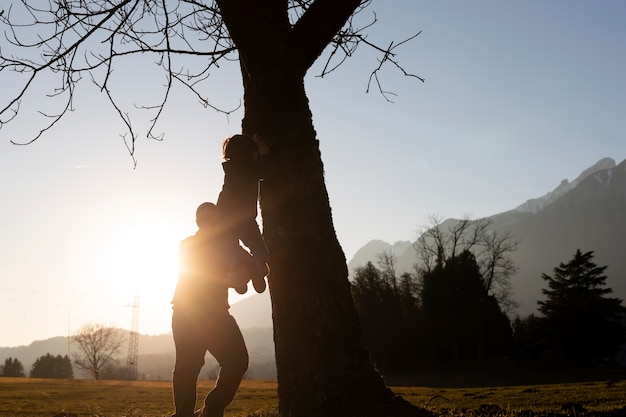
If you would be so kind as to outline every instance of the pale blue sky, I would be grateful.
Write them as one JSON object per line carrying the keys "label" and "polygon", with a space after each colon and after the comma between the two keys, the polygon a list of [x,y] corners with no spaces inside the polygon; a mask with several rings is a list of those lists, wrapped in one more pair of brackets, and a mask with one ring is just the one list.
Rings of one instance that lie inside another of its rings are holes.
{"label": "pale blue sky", "polygon": [[[416,228],[431,214],[481,217],[505,211],[555,188],[562,179],[572,180],[583,170],[605,156],[620,162],[626,158],[626,7],[625,1],[448,1],[373,1],[379,22],[372,30],[369,40],[383,44],[410,36],[422,29],[421,35],[398,50],[398,60],[407,70],[427,79],[424,84],[389,69],[380,76],[385,88],[397,94],[390,104],[374,91],[365,93],[369,73],[378,63],[365,47],[336,72],[321,80],[312,69],[306,85],[322,152],[337,234],[349,260],[359,248],[372,239],[414,240]],[[0,346],[12,346],[72,332],[89,320],[128,328],[135,286],[141,295],[140,332],[148,333],[169,332],[169,301],[176,277],[173,268],[178,240],[194,232],[193,213],[198,203],[216,198],[221,186],[220,144],[224,137],[240,131],[241,111],[226,117],[201,107],[187,92],[177,91],[159,126],[167,134],[163,143],[141,139],[137,146],[138,167],[134,170],[120,138],[123,126],[97,90],[86,81],[79,90],[74,112],[39,141],[23,148],[9,144],[10,139],[28,136],[35,123],[29,116],[0,130],[0,294]],[[242,89],[236,64],[214,73],[211,95],[220,106],[233,107],[241,101]],[[149,62],[136,62],[117,71],[120,80],[132,71],[141,75],[119,85],[131,105],[143,99],[152,85]],[[137,276],[137,282],[120,269],[129,252],[142,266],[125,266]],[[147,124],[139,113],[135,125],[143,134]],[[0,72],[0,90],[8,88],[6,75]],[[149,237],[140,243],[135,235]],[[152,251],[142,256],[142,248]]]}

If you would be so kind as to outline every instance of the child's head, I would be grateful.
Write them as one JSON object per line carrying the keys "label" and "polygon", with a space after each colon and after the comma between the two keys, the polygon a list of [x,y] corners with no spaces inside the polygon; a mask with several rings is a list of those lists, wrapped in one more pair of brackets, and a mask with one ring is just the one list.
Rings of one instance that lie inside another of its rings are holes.
{"label": "child's head", "polygon": [[240,160],[255,160],[259,158],[257,145],[250,136],[242,134],[238,134],[225,139],[222,146],[223,156],[225,160],[235,159]]}

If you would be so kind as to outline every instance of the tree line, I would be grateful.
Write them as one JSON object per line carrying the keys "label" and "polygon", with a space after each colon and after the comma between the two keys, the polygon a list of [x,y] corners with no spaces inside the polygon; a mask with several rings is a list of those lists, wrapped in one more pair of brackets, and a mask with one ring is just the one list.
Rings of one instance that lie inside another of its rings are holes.
{"label": "tree line", "polygon": [[492,230],[488,220],[456,220],[445,224],[432,217],[431,222],[414,246],[419,258],[413,273],[396,274],[396,257],[390,253],[378,254],[376,265],[371,262],[355,269],[351,287],[354,302],[368,347],[375,362],[382,370],[409,369],[423,363],[447,361],[494,359],[536,360],[548,355],[567,361],[585,362],[612,361],[626,340],[624,321],[626,311],[620,299],[607,296],[613,291],[606,287],[605,266],[597,266],[593,261],[593,251],[582,253],[579,249],[571,260],[554,268],[552,275],[542,274],[547,286],[542,292],[545,298],[538,302],[538,313],[524,318],[514,317],[515,303],[512,298],[510,279],[517,269],[509,257],[518,246],[510,233],[499,234]]}
{"label": "tree line", "polygon": [[[29,377],[34,378],[48,378],[73,379],[74,375],[71,361],[68,355],[62,356],[60,355],[54,356],[48,353],[38,358],[33,364],[29,373]],[[10,357],[5,360],[4,365],[0,366],[0,376],[5,377],[26,377],[23,365],[17,358]]]}
{"label": "tree line", "polygon": [[[593,261],[594,253],[577,250],[572,259],[555,267],[552,274],[541,274],[548,287],[541,290],[545,298],[538,301],[538,314],[511,318],[514,311],[510,278],[517,269],[509,256],[518,246],[509,233],[499,235],[491,229],[488,220],[471,221],[466,219],[445,224],[431,218],[431,224],[414,245],[419,260],[413,273],[397,274],[395,257],[390,253],[378,254],[376,267],[372,262],[356,269],[350,288],[364,337],[372,357],[381,370],[410,369],[423,363],[447,361],[498,359],[536,360],[545,357],[572,362],[610,363],[626,342],[625,311],[621,299],[610,297],[612,290],[606,286],[605,266],[598,266]],[[71,357],[47,354],[37,359],[30,370],[29,376],[43,378],[73,378],[73,366],[86,371],[95,379],[127,379],[127,370],[113,359],[120,351],[124,338],[120,330],[97,324],[86,324],[71,336],[78,347]],[[0,368],[0,377],[26,377],[22,363],[16,358],[7,358]]]}
{"label": "tree line", "polygon": [[[128,374],[127,368],[117,364],[115,357],[119,352],[125,339],[121,330],[95,323],[89,323],[84,325],[72,335],[72,340],[77,344],[78,349],[72,353],[72,359],[67,355],[63,356],[59,355],[55,356],[48,353],[34,361],[28,376],[35,378],[53,378],[74,379],[73,366],[85,371],[95,379],[127,379]],[[9,377],[26,377],[23,365],[17,358],[8,357],[0,368],[0,376]]]}

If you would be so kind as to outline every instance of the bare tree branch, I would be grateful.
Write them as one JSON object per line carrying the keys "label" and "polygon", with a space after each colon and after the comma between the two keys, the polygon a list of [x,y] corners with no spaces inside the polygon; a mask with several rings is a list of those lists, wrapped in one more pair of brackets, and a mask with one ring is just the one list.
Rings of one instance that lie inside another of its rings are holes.
{"label": "bare tree branch", "polygon": [[398,278],[396,268],[398,260],[396,255],[394,255],[392,251],[388,249],[388,251],[383,252],[376,255],[377,264],[380,269],[384,279],[388,282],[393,289],[395,295],[398,296]]}
{"label": "bare tree branch", "polygon": [[[199,84],[208,77],[210,69],[218,66],[218,60],[236,52],[220,19],[216,8],[203,5],[197,2],[181,0],[172,7],[165,0],[157,3],[137,0],[126,0],[105,3],[97,0],[85,1],[69,1],[49,3],[47,8],[32,5],[25,0],[20,1],[22,16],[29,16],[25,24],[19,21],[12,2],[9,12],[0,16],[0,23],[9,29],[5,36],[9,45],[19,52],[39,53],[38,57],[18,56],[0,51],[0,71],[11,70],[29,75],[20,89],[0,110],[0,127],[14,120],[20,111],[20,104],[33,85],[34,80],[44,72],[60,76],[61,84],[48,98],[64,96],[65,103],[56,114],[39,113],[50,120],[40,132],[27,141],[11,140],[16,144],[32,143],[53,127],[67,112],[71,111],[75,89],[83,73],[90,73],[89,79],[104,93],[124,124],[127,132],[121,135],[135,164],[135,145],[138,135],[132,126],[129,113],[123,110],[117,98],[110,89],[114,65],[120,59],[139,54],[153,54],[160,58],[155,63],[164,70],[166,81],[162,97],[157,104],[141,104],[134,107],[155,112],[147,132],[147,138],[161,140],[163,135],[154,134],[155,127],[164,110],[175,81],[191,90],[205,106],[227,115],[239,108],[239,103],[234,109],[226,110],[211,105],[206,95],[202,93]],[[189,56],[203,59],[203,69],[195,72],[181,64],[176,71],[173,56]],[[199,40],[211,40],[210,49],[199,49],[205,45]],[[34,28],[38,36],[31,36]]]}
{"label": "bare tree branch", "polygon": [[[369,79],[366,92],[369,92],[372,81],[374,78],[379,91],[388,102],[394,102],[388,98],[388,94],[396,95],[393,93],[383,90],[379,78],[379,74],[385,63],[390,63],[402,72],[404,76],[416,78],[423,83],[426,80],[414,74],[408,73],[406,71],[398,62],[395,58],[394,50],[404,44],[420,35],[421,31],[416,34],[402,41],[395,45],[391,43],[388,48],[384,51],[383,56],[379,61],[378,67],[374,70],[372,72]],[[378,49],[373,45],[372,45],[365,40],[362,41],[376,49]]]}
{"label": "bare tree branch", "polygon": [[[11,72],[24,75],[14,93],[0,102],[0,128],[16,119],[19,113],[26,110],[22,104],[43,74],[55,77],[60,83],[45,96],[58,108],[52,112],[39,111],[46,123],[34,136],[24,139],[11,138],[12,143],[21,145],[30,144],[54,127],[73,107],[76,88],[84,77],[94,83],[105,95],[122,122],[125,132],[120,135],[135,164],[135,145],[139,136],[131,121],[131,115],[120,100],[122,96],[113,93],[114,69],[120,61],[136,56],[152,55],[156,66],[164,72],[165,80],[160,98],[150,103],[135,103],[134,108],[151,113],[146,133],[148,139],[163,140],[164,134],[155,131],[176,86],[181,86],[196,97],[202,105],[228,116],[241,107],[240,101],[229,110],[212,104],[207,89],[207,82],[213,69],[217,69],[223,60],[238,60],[237,50],[225,25],[215,1],[183,0],[71,0],[40,2],[29,0],[8,0],[9,4],[0,14],[0,27],[4,28],[5,45],[0,47],[0,74]],[[405,71],[396,58],[396,49],[415,38],[419,33],[397,43],[391,42],[388,47],[380,47],[367,39],[366,33],[377,21],[376,15],[359,27],[354,19],[371,4],[371,0],[362,0],[343,28],[334,35],[319,77],[323,77],[331,73],[356,52],[358,45],[365,45],[380,55],[377,66],[370,75],[367,92],[374,82],[382,96],[388,101],[392,93],[383,88],[379,75],[387,63],[400,70],[404,76],[424,79]],[[319,13],[334,3],[318,0],[288,0],[289,17],[294,39],[305,39],[308,31],[324,31],[306,23],[311,12]]]}
{"label": "bare tree branch", "polygon": [[510,232],[499,233],[493,228],[490,220],[486,218],[472,220],[468,217],[458,220],[448,220],[444,222],[442,216],[430,215],[426,224],[418,231],[419,237],[413,246],[418,258],[418,263],[415,268],[419,275],[432,272],[435,267],[444,267],[448,262],[466,250],[472,252],[479,266],[485,290],[496,298],[503,311],[511,313],[517,306],[512,297],[512,289],[509,278],[518,270],[509,255],[518,249],[518,243]]}

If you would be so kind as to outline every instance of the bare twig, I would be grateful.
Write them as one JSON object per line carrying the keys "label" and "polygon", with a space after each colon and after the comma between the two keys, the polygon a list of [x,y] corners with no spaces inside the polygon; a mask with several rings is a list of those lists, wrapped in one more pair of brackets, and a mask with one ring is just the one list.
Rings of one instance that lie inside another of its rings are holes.
{"label": "bare twig", "polygon": [[[379,50],[379,51],[383,52],[383,56],[379,61],[378,67],[372,71],[368,83],[366,92],[369,92],[372,81],[373,78],[375,81],[379,91],[387,101],[392,102],[388,97],[388,95],[396,95],[394,94],[383,90],[378,75],[385,63],[390,63],[402,72],[407,77],[412,77],[417,79],[422,82],[425,82],[425,79],[414,74],[408,73],[398,62],[395,58],[395,49],[420,35],[421,31],[416,34],[394,45],[394,42],[390,43],[389,47],[383,51]],[[376,49],[379,49],[374,45],[370,44],[365,38],[363,42]]]}

